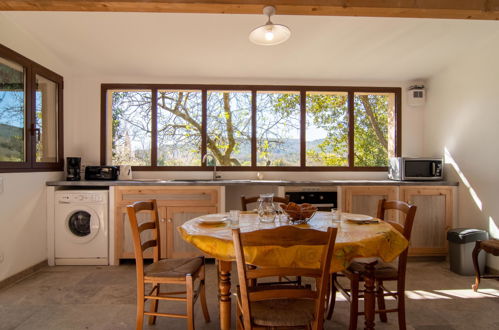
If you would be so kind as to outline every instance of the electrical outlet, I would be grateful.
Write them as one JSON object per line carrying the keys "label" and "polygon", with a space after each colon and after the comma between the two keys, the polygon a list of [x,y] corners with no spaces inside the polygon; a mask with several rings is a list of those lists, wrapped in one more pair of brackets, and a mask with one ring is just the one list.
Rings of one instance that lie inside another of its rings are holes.
{"label": "electrical outlet", "polygon": [[0,253],[0,263],[3,263],[4,259],[4,253]]}

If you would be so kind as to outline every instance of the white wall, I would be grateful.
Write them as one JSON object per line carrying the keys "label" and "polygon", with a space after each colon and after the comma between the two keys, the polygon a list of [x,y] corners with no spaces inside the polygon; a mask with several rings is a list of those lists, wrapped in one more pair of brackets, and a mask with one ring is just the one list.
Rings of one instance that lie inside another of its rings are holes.
{"label": "white wall", "polygon": [[4,183],[3,191],[0,195],[0,253],[3,257],[3,261],[0,265],[0,281],[27,268],[47,259],[46,208],[45,181],[60,180],[62,175],[58,172],[44,173],[20,173],[10,174],[0,173]]}
{"label": "white wall", "polygon": [[[254,80],[240,80],[217,78],[211,80],[180,77],[176,78],[168,77],[161,78],[153,77],[125,77],[89,75],[84,77],[80,76],[75,81],[75,93],[71,99],[75,102],[71,107],[71,111],[66,113],[67,127],[72,133],[65,142],[66,156],[81,156],[83,164],[95,165],[100,163],[100,150],[97,146],[100,142],[100,83],[159,83],[200,84],[264,84],[287,85],[361,86],[402,87],[402,153],[406,156],[421,156],[423,147],[423,109],[407,106],[407,87],[412,84],[408,82],[361,82],[357,81],[277,80],[268,79]],[[295,180],[303,179],[385,179],[387,175],[385,172],[298,172],[290,174],[289,172],[265,172],[265,179],[279,179],[288,178],[291,174]],[[192,172],[148,172],[134,173],[134,178],[201,178],[206,179],[210,177],[210,172]],[[221,177],[228,179],[239,178],[256,178],[256,172],[224,172]]]}
{"label": "white wall", "polygon": [[[37,172],[33,173],[0,173],[4,183],[3,191],[0,195],[0,255],[4,258],[0,266],[0,281],[27,268],[47,259],[46,222],[45,181],[62,179],[62,174],[58,172],[46,173]],[[70,76],[66,66],[35,40],[23,32],[12,22],[6,19],[0,14],[0,43],[44,66],[66,77]]]}
{"label": "white wall", "polygon": [[[488,41],[450,64],[447,69],[437,74],[428,81],[428,102],[425,110],[424,129],[425,134],[424,149],[426,153],[437,153],[448,152],[447,162],[450,178],[459,180],[459,216],[457,226],[487,229],[498,239],[499,213],[499,154],[498,150],[499,130],[499,33],[491,35]],[[499,258],[489,258],[489,266],[499,270]]]}

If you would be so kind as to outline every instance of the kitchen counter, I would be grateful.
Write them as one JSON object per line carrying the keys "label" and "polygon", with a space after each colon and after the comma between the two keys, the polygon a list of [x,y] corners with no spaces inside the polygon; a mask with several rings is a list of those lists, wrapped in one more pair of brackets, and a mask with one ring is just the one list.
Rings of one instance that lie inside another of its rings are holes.
{"label": "kitchen counter", "polygon": [[283,180],[189,180],[172,180],[150,179],[138,179],[134,180],[104,181],[50,181],[45,184],[49,186],[88,187],[128,186],[222,186],[245,185],[261,185],[284,186],[457,186],[458,182],[444,181],[404,181],[382,180],[303,180],[299,181]]}

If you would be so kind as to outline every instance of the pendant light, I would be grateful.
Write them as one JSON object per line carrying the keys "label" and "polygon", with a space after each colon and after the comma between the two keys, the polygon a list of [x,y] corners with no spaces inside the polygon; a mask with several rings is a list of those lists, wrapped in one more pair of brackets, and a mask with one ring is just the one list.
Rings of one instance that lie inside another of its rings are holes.
{"label": "pendant light", "polygon": [[263,14],[267,16],[268,20],[266,24],[256,28],[250,33],[249,37],[250,41],[258,45],[267,45],[265,46],[276,45],[282,43],[289,39],[291,32],[289,28],[285,26],[280,24],[273,24],[270,18],[274,15],[276,11],[275,7],[271,6],[266,6],[263,10]]}

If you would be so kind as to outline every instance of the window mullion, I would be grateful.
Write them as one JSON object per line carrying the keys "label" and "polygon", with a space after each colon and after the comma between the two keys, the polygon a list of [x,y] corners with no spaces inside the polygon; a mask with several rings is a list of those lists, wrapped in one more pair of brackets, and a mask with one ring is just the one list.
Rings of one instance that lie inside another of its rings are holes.
{"label": "window mullion", "polygon": [[355,153],[354,146],[354,132],[355,124],[354,119],[355,121],[354,114],[354,92],[349,90],[348,95],[348,114],[349,118],[348,123],[348,167],[353,169],[354,165],[354,151]]}
{"label": "window mullion", "polygon": [[151,90],[151,167],[157,167],[157,140],[158,142],[157,133],[158,133],[157,126],[157,120],[158,116],[157,109],[157,95],[158,91],[156,87]]}
{"label": "window mullion", "polygon": [[306,91],[301,89],[300,94],[300,167],[304,168],[305,166],[306,168]]}
{"label": "window mullion", "polygon": [[[207,89],[202,89],[202,109],[201,138],[201,157],[203,157],[207,152]],[[201,166],[206,168],[206,164],[201,161]]]}
{"label": "window mullion", "polygon": [[25,129],[26,149],[26,161],[29,167],[33,168],[36,158],[36,142],[34,138],[34,131],[36,108],[36,86],[35,73],[32,67],[28,66],[26,69],[26,107],[25,111],[26,125]]}
{"label": "window mullion", "polygon": [[257,96],[257,92],[256,90],[252,90],[251,121],[251,167],[256,167],[257,165],[257,122],[256,124],[257,116],[257,106],[256,102]]}

